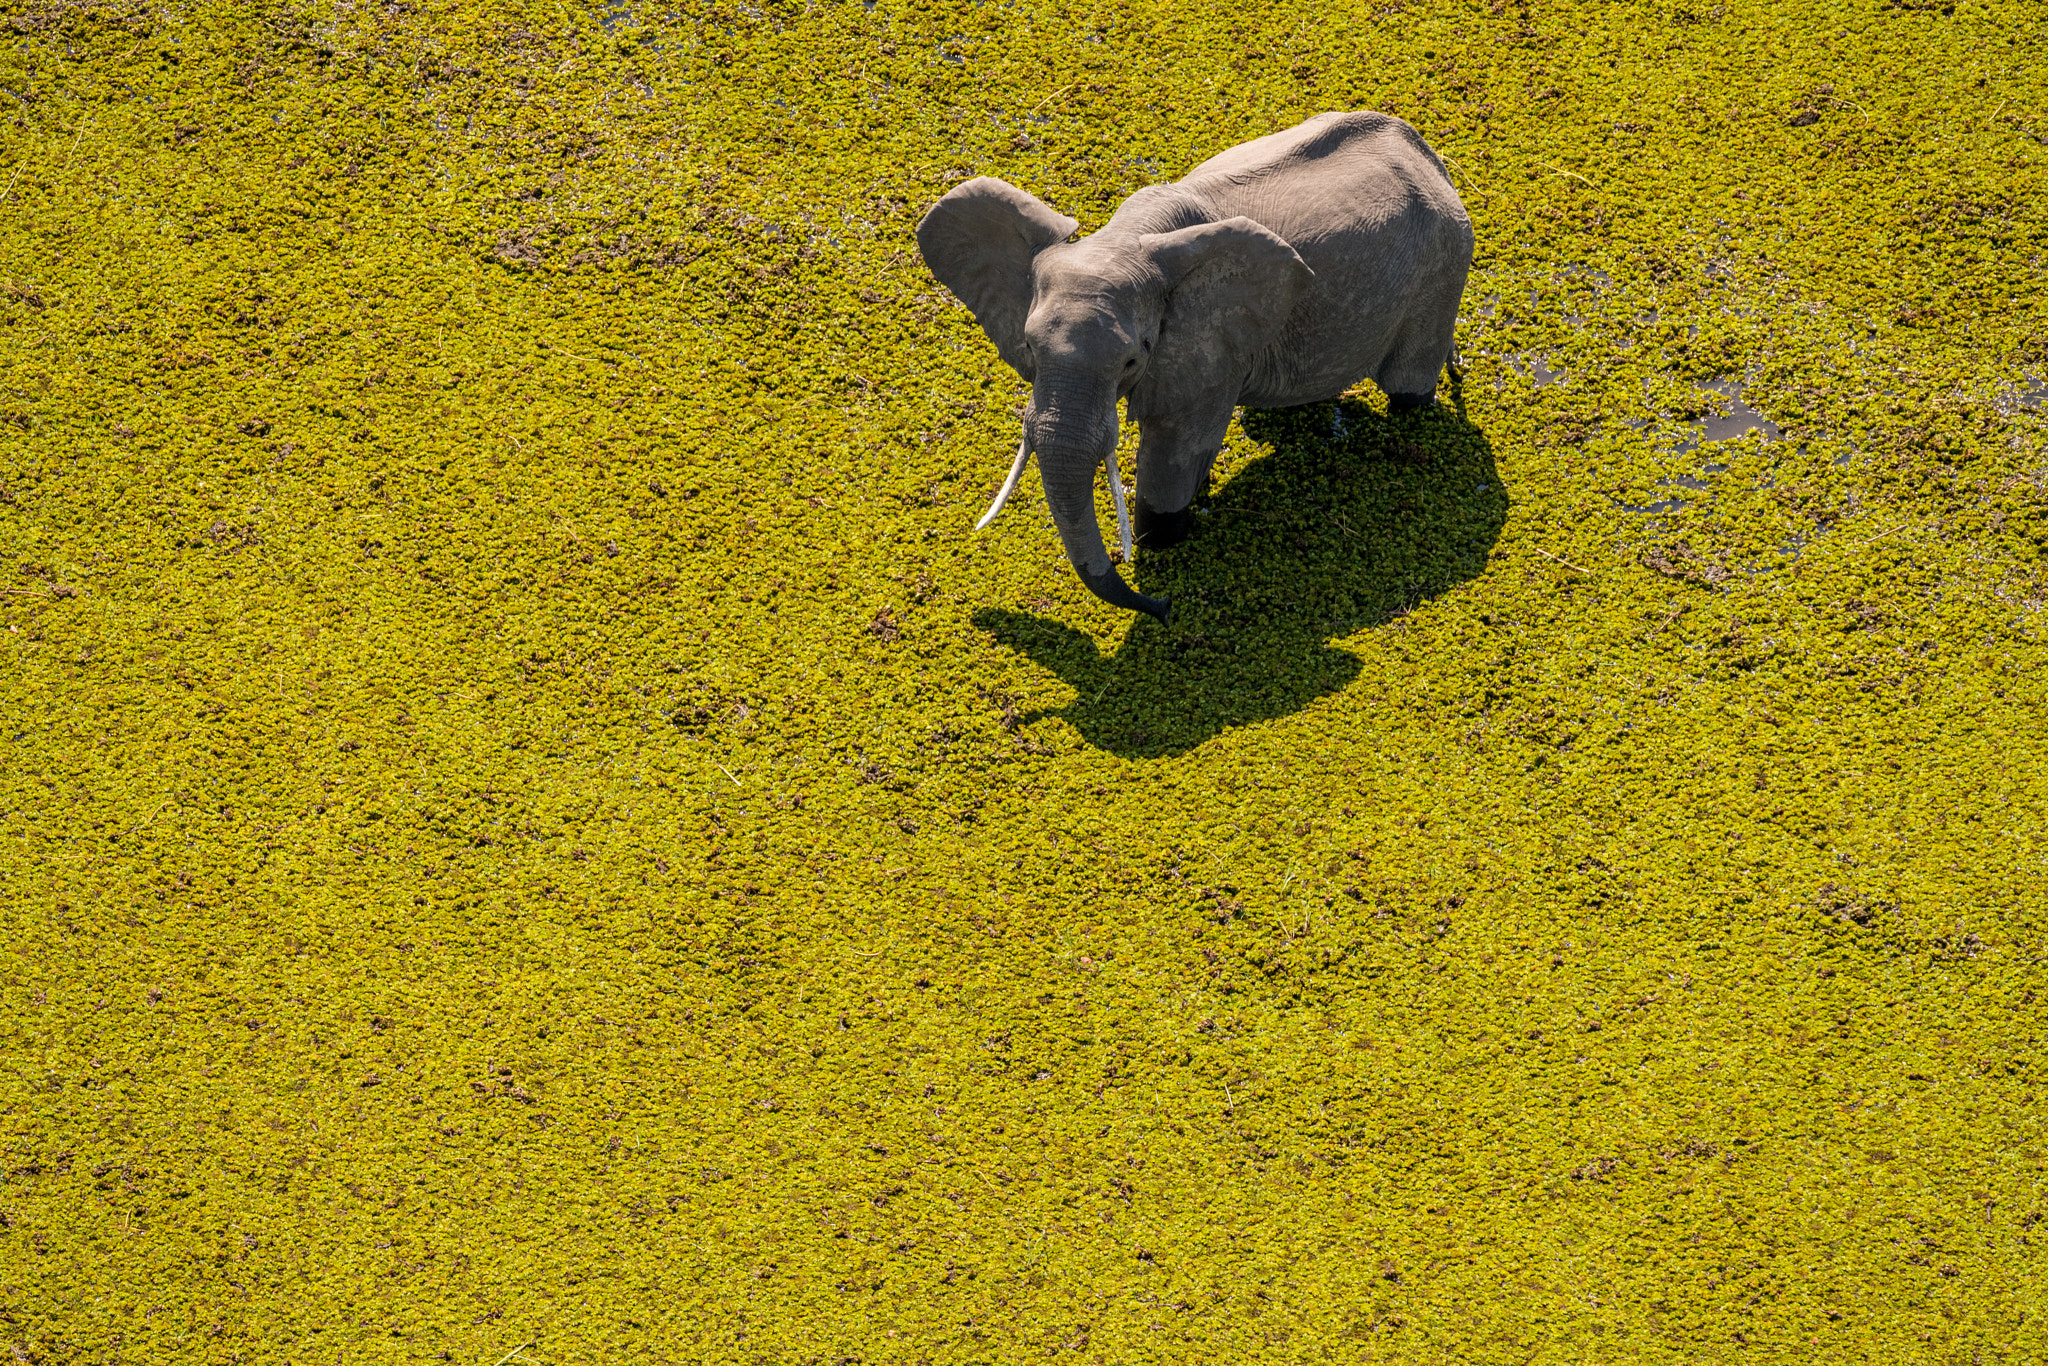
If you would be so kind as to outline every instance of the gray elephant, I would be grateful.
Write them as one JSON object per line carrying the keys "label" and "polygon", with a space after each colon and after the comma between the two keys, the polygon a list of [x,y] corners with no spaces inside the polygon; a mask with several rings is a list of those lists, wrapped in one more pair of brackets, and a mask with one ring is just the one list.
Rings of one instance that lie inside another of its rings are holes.
{"label": "gray elephant", "polygon": [[1473,250],[1470,222],[1440,160],[1411,125],[1390,115],[1334,111],[1214,156],[1177,183],[1144,188],[1128,198],[1099,233],[1069,242],[1079,224],[998,178],[982,177],[960,184],[937,202],[917,227],[919,247],[932,273],[970,308],[1005,362],[1033,386],[1014,466],[980,526],[987,526],[1013,491],[1033,451],[1067,556],[1088,587],[1107,603],[1168,620],[1168,603],[1132,591],[1111,562],[1093,510],[1094,470],[1107,462],[1126,560],[1132,558],[1131,530],[1115,465],[1119,398],[1140,430],[1137,458],[1137,545],[1164,549],[1187,536],[1190,504],[1205,482],[1236,406],[1285,407],[1334,398],[1363,378],[1373,378],[1396,408],[1429,406],[1451,352],[1455,322]]}

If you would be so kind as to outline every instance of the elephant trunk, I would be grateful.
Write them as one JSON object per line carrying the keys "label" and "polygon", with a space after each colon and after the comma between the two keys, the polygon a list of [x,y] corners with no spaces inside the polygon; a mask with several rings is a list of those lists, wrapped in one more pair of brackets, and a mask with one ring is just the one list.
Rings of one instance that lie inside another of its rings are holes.
{"label": "elephant trunk", "polygon": [[1047,502],[1071,564],[1093,594],[1114,607],[1148,614],[1166,625],[1169,611],[1168,601],[1137,593],[1127,584],[1111,562],[1096,515],[1094,497],[1094,470],[1113,455],[1118,437],[1114,389],[1108,390],[1095,401],[1074,402],[1072,394],[1041,378],[1026,433],[1026,441],[1037,453]]}

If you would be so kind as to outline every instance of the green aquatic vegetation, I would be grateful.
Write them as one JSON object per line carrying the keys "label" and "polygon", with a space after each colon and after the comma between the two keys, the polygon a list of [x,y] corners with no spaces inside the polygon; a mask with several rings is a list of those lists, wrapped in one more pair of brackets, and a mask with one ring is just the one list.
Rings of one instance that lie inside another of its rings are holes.
{"label": "green aquatic vegetation", "polygon": [[[2022,4],[1176,6],[1120,4],[150,6],[47,1],[0,17],[0,1108],[0,1340],[20,1360],[1009,1360],[1038,1351],[1105,1360],[2014,1360],[2040,1356],[2043,604],[2048,597],[2043,40]],[[1244,139],[1338,106],[1398,112],[1447,155],[1480,239],[1444,413],[1388,417],[1377,394],[1239,420],[1190,541],[1133,569],[1177,604],[1170,632],[1096,604],[1067,570],[1033,478],[989,533],[970,530],[1009,460],[1023,390],[916,260],[911,226],[959,178],[997,173],[1098,227],[1124,196]],[[1783,433],[1697,441],[1726,381]]]}

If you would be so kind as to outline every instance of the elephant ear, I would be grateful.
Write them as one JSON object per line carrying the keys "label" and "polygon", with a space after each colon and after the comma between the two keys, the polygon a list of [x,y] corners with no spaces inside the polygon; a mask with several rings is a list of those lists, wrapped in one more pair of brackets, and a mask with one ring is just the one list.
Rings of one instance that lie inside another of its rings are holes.
{"label": "elephant ear", "polygon": [[1139,244],[1164,274],[1168,290],[1162,327],[1144,376],[1132,394],[1131,417],[1181,410],[1227,388],[1233,397],[1259,354],[1274,342],[1314,274],[1284,239],[1248,218],[1234,218],[1140,238]]}
{"label": "elephant ear", "polygon": [[1031,261],[1039,251],[1066,238],[1078,228],[1077,220],[1061,215],[1028,193],[993,177],[979,177],[957,186],[938,201],[919,223],[916,234],[922,255],[933,275],[969,307],[1005,362],[1031,380],[1029,356],[1024,346],[1024,326],[1032,295]]}

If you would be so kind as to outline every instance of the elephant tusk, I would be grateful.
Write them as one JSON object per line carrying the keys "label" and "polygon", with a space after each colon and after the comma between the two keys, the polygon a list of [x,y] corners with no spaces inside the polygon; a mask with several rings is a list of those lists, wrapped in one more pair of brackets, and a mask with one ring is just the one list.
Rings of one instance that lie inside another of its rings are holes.
{"label": "elephant tusk", "polygon": [[1131,527],[1117,465],[1115,452],[1113,448],[1106,457],[1107,473],[1121,541],[1124,563],[1133,563],[1135,558]]}
{"label": "elephant tusk", "polygon": [[1013,464],[1004,483],[985,513],[975,525],[975,531],[985,530],[992,522],[1015,490],[1022,476],[1029,457],[1029,435],[1022,438]]}

